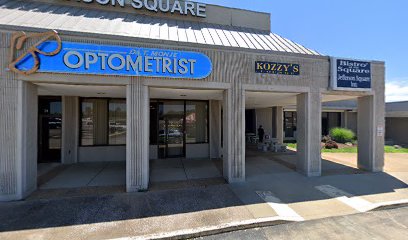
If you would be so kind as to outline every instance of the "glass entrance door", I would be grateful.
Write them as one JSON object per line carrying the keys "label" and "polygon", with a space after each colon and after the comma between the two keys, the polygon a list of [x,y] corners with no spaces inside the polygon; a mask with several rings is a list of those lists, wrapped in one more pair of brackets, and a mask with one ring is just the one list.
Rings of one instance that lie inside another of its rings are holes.
{"label": "glass entrance door", "polygon": [[166,158],[185,157],[185,144],[184,135],[185,123],[184,119],[185,107],[184,101],[164,101],[159,103],[159,158]]}
{"label": "glass entrance door", "polygon": [[62,126],[62,112],[61,97],[41,97],[39,98],[38,139],[38,162],[60,162],[61,158],[61,148]]}
{"label": "glass entrance door", "polygon": [[296,112],[285,112],[284,115],[284,123],[285,137],[290,138],[296,137],[295,136],[297,120],[297,116]]}

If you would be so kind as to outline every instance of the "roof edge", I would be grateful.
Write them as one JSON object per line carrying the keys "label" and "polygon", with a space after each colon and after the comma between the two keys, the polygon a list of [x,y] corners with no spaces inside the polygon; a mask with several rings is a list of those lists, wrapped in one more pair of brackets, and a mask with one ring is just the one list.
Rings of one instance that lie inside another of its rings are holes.
{"label": "roof edge", "polygon": [[[299,57],[309,59],[313,58],[323,60],[330,61],[330,57],[322,55],[315,55],[299,53],[287,52],[281,51],[265,50],[246,48],[234,47],[218,45],[211,45],[199,43],[183,42],[178,42],[169,40],[155,39],[149,38],[149,41],[153,44],[166,44],[172,46],[180,46],[191,47],[193,48],[199,46],[204,49],[213,50],[223,50],[227,51],[240,52],[262,54],[274,54],[282,56]],[[83,36],[84,32],[56,29],[52,29],[57,31],[61,34],[65,34],[69,36],[76,37],[91,38],[101,39],[102,35],[104,40],[110,40],[127,41],[131,42],[136,40],[141,42],[146,41],[146,38],[131,36],[118,35],[97,33],[90,32],[86,32],[87,36]],[[48,31],[51,29],[43,28],[22,26],[8,25],[0,24],[0,31],[22,31],[20,30],[29,31]]]}
{"label": "roof edge", "polygon": [[[168,19],[192,21],[197,22],[215,24],[238,27],[243,27],[266,31],[271,31],[271,14],[269,13],[236,8],[227,7],[213,4],[206,4],[207,8],[207,17],[205,18],[182,15],[167,13],[154,12],[146,10],[137,10],[132,7],[130,1],[126,0],[126,4],[131,7],[122,8],[117,6],[105,5],[103,6],[94,2],[89,3],[73,0],[68,1],[66,0],[19,0],[21,1],[46,3],[56,5],[71,6],[92,9],[116,12],[127,14],[143,15],[150,16],[155,16]],[[191,2],[201,3],[197,1],[193,1]],[[181,1],[185,0],[178,0]]]}

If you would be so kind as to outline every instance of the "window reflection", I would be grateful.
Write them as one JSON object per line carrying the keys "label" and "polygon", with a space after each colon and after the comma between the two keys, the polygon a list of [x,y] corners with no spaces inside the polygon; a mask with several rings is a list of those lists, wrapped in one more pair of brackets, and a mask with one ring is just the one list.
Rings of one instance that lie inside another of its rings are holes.
{"label": "window reflection", "polygon": [[49,131],[49,149],[61,149],[62,124],[62,118],[61,101],[56,101],[58,102],[50,102],[49,105],[48,125]]}
{"label": "window reflection", "polygon": [[90,146],[94,145],[94,127],[93,129],[94,121],[94,105],[92,100],[83,100],[81,104],[81,111],[82,116],[81,121],[81,145],[84,146]]}
{"label": "window reflection", "polygon": [[81,146],[92,146],[115,145],[122,145],[126,144],[126,100],[122,99],[104,99],[100,98],[94,99],[87,99],[85,98],[81,100]]}
{"label": "window reflection", "polygon": [[109,144],[112,145],[122,145],[126,144],[126,101],[124,100],[113,100],[109,101]]}
{"label": "window reflection", "polygon": [[201,101],[187,101],[186,104],[186,143],[208,143],[208,103]]}

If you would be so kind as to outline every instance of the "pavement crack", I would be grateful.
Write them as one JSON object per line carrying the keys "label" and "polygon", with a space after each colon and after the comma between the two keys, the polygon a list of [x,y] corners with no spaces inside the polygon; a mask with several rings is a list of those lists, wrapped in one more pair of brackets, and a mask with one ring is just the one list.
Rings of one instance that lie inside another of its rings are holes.
{"label": "pavement crack", "polygon": [[405,225],[401,223],[394,218],[394,216],[393,216],[388,212],[386,212],[386,213],[391,221],[395,223],[396,225],[400,226],[405,229],[408,229],[408,227]]}
{"label": "pavement crack", "polygon": [[181,160],[181,162],[185,176],[187,180],[190,180],[188,177],[185,165],[184,166],[183,158],[179,159]]}
{"label": "pavement crack", "polygon": [[86,184],[86,186],[90,186],[88,185],[92,183],[91,182],[95,179],[97,178],[95,177],[97,177],[108,167],[109,163],[108,163],[106,164],[105,164],[99,172]]}

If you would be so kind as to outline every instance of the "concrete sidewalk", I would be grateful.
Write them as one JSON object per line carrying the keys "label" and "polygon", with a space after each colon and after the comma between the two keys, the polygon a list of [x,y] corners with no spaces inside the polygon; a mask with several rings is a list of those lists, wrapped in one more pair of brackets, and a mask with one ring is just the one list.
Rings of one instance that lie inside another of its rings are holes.
{"label": "concrete sidewalk", "polygon": [[0,239],[113,239],[126,237],[157,238],[180,236],[192,237],[257,226],[265,226],[294,221],[299,221],[351,214],[368,211],[385,204],[408,203],[408,193],[406,184],[386,174],[367,174],[343,177],[328,177],[308,179],[294,173],[290,173],[253,180],[249,179],[248,183],[228,185],[219,185],[207,187],[131,194],[118,194],[95,197],[80,197],[7,203],[0,204]]}
{"label": "concrete sidewalk", "polygon": [[[308,178],[296,172],[281,161],[279,155],[258,154],[247,157],[247,179],[246,183],[232,184],[205,185],[198,187],[186,187],[181,189],[152,191],[134,194],[101,192],[97,195],[83,195],[76,197],[62,197],[50,199],[29,200],[20,202],[0,203],[0,239],[112,239],[133,237],[138,238],[194,237],[228,231],[286,223],[340,216],[370,211],[379,207],[389,205],[403,205],[408,203],[408,171],[403,170],[396,172],[352,174],[346,171],[342,174],[330,174],[322,177]],[[340,166],[341,170],[349,167]]]}
{"label": "concrete sidewalk", "polygon": [[[384,171],[387,172],[408,172],[408,153],[385,153],[385,158]],[[341,164],[356,168],[357,166],[357,153],[322,153],[322,158]]]}
{"label": "concrete sidewalk", "polygon": [[[116,187],[120,186],[124,187],[126,184],[126,162],[90,162],[88,163],[78,163],[69,165],[55,164],[40,164],[38,171],[38,175],[41,180],[39,187],[40,190],[49,190],[94,187]],[[176,182],[194,180],[222,178],[222,170],[217,169],[217,164],[222,164],[221,160],[197,159],[192,159],[174,158],[172,159],[150,160],[150,187],[153,185],[159,185],[162,183]]]}

